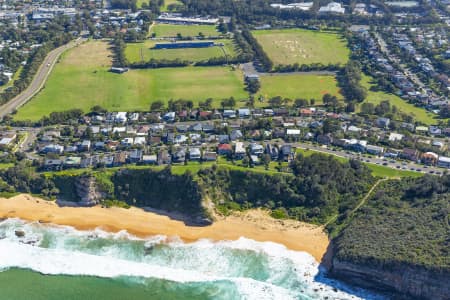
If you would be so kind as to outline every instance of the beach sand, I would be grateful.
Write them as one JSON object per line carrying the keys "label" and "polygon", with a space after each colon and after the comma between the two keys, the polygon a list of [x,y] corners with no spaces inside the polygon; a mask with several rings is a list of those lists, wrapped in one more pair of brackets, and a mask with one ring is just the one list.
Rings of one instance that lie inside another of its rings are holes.
{"label": "beach sand", "polygon": [[319,227],[292,220],[277,220],[270,217],[265,210],[251,210],[244,213],[236,213],[230,216],[220,218],[210,226],[199,227],[187,226],[181,221],[174,220],[166,216],[144,211],[138,208],[125,209],[121,208],[103,208],[99,206],[86,208],[82,207],[59,207],[56,203],[33,197],[29,195],[22,194],[8,199],[0,198],[0,218],[11,218],[15,217],[26,220],[72,226],[80,230],[89,230],[97,228],[112,232],[123,230],[140,237],[145,237],[158,234],[170,236],[178,236],[186,242],[190,242],[205,238],[213,240],[234,240],[244,237],[262,242],[270,241],[285,245],[288,249],[308,252],[320,263],[324,257],[329,243],[328,235]]}

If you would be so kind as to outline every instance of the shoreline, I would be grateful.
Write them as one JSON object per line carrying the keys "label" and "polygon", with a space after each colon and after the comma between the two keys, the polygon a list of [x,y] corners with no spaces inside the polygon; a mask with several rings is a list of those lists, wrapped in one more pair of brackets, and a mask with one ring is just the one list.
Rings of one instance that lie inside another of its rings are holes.
{"label": "shoreline", "polygon": [[127,209],[114,207],[110,208],[103,208],[99,206],[89,207],[60,207],[54,202],[36,198],[30,195],[22,194],[8,199],[0,197],[0,218],[18,218],[28,221],[36,221],[61,225],[71,226],[79,230],[91,230],[98,228],[111,232],[117,232],[121,230],[125,230],[132,234],[142,238],[159,234],[170,236],[178,236],[185,242],[192,242],[202,239],[210,239],[214,241],[227,240],[235,240],[244,237],[261,242],[273,242],[281,244],[291,250],[308,252],[319,263],[323,262],[325,254],[330,243],[327,235],[321,227],[293,220],[279,220],[271,218],[267,211],[256,209],[241,213],[235,213],[230,216],[218,218],[212,225],[200,227],[186,225],[181,221],[171,219],[167,216],[158,214],[134,207]]}

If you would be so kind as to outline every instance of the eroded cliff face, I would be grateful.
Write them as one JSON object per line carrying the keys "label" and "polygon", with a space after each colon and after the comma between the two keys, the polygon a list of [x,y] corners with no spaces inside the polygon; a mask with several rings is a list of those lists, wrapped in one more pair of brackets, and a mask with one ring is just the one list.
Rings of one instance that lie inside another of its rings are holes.
{"label": "eroded cliff face", "polygon": [[450,300],[450,272],[435,272],[427,270],[423,268],[411,266],[406,264],[399,264],[395,266],[368,266],[341,261],[334,256],[330,272],[333,276],[345,281],[364,287],[384,291],[399,293],[408,297],[419,299]]}

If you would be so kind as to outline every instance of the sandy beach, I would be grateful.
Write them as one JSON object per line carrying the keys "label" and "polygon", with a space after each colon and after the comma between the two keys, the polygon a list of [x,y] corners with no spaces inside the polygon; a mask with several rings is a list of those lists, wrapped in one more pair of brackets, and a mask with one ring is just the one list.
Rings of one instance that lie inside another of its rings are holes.
{"label": "sandy beach", "polygon": [[266,211],[260,210],[253,210],[243,213],[237,213],[231,216],[220,218],[210,226],[201,227],[187,226],[181,221],[173,220],[166,216],[160,215],[135,208],[126,209],[120,208],[103,208],[99,206],[86,208],[76,207],[60,207],[55,203],[23,194],[8,199],[0,198],[0,218],[11,218],[15,217],[31,221],[37,221],[72,226],[81,230],[90,230],[98,227],[111,232],[125,230],[139,237],[145,237],[158,234],[170,236],[178,236],[186,242],[190,242],[204,238],[215,240],[235,240],[244,237],[263,242],[270,241],[282,244],[292,250],[309,252],[319,262],[321,262],[329,244],[327,234],[319,227],[292,220],[276,220],[270,217]]}

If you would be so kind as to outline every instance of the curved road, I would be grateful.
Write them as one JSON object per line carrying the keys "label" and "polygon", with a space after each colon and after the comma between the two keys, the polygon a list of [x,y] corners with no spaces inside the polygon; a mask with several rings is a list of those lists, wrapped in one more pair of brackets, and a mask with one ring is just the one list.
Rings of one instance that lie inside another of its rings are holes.
{"label": "curved road", "polygon": [[85,41],[86,39],[77,38],[79,39],[72,41],[67,44],[55,49],[50,51],[39,68],[32,81],[28,87],[25,90],[2,106],[0,106],[0,119],[7,115],[11,113],[18,108],[23,105],[40,91],[44,85],[49,75],[61,54],[65,51],[78,45]]}

